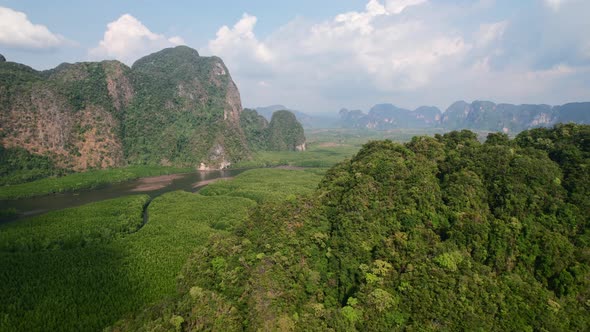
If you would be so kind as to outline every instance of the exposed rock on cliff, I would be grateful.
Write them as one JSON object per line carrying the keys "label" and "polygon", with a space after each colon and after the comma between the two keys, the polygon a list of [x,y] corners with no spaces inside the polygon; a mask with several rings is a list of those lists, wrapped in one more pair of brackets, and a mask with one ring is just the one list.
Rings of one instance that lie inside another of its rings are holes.
{"label": "exposed rock on cliff", "polygon": [[93,63],[63,64],[50,71],[38,72],[28,67],[8,62],[0,64],[2,72],[8,74],[8,79],[0,81],[0,95],[3,102],[0,107],[1,144],[6,147],[21,147],[34,154],[49,156],[58,167],[79,171],[91,168],[103,168],[124,165],[122,143],[120,132],[120,121],[112,100],[109,96],[105,71],[106,63]]}
{"label": "exposed rock on cliff", "polygon": [[94,168],[116,167],[129,163],[175,165],[215,168],[227,167],[231,162],[248,157],[249,151],[240,122],[242,108],[239,92],[222,60],[217,57],[200,57],[197,51],[184,46],[163,50],[140,59],[130,68],[117,61],[105,61],[98,63],[63,64],[51,70],[40,72],[26,66],[9,62],[0,62],[0,142],[4,147],[22,147],[32,153],[48,156],[60,167],[78,171]]}
{"label": "exposed rock on cliff", "polygon": [[136,91],[136,96],[127,110],[124,122],[125,134],[125,151],[130,162],[151,163],[157,162],[163,158],[175,164],[184,165],[198,165],[202,163],[209,168],[219,168],[237,160],[247,157],[249,153],[246,142],[239,120],[242,109],[239,92],[221,59],[214,57],[200,57],[197,51],[184,46],[163,50],[140,59],[132,66]]}

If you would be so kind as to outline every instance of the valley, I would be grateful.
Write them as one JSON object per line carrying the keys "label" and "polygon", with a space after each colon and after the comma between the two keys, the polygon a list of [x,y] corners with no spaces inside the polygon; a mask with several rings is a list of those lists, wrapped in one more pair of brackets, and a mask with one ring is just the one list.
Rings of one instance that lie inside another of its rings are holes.
{"label": "valley", "polygon": [[[444,112],[428,105],[409,110],[386,103],[374,105],[369,111],[341,109],[339,118],[308,114],[279,105],[243,109],[239,90],[222,58],[203,55],[189,46],[172,46],[141,57],[129,65],[117,60],[65,63],[44,71],[0,58],[0,331],[538,331],[582,331],[590,329],[590,102],[568,103],[558,106],[480,102],[455,102]],[[221,28],[216,36],[222,39],[242,31],[248,43],[258,43],[245,24]],[[254,55],[269,63],[274,58],[259,44]],[[368,12],[379,16],[378,0],[367,4]],[[131,15],[123,15],[124,22],[133,23]],[[161,36],[147,33],[148,39],[158,40]],[[256,87],[272,88],[262,80]]]}

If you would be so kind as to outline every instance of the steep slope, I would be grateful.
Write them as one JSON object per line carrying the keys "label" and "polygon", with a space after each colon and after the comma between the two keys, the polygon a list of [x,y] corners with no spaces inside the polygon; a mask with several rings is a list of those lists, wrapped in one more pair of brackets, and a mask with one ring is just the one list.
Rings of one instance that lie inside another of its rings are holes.
{"label": "steep slope", "polygon": [[304,151],[306,147],[304,132],[303,128],[296,118],[294,114],[288,111],[275,111],[274,113],[268,127],[268,148],[271,150],[281,150]]}
{"label": "steep slope", "polygon": [[258,114],[256,110],[249,109],[245,109],[241,114],[240,119],[241,126],[244,132],[249,147],[254,150],[265,150],[268,146],[268,127],[269,123],[265,117]]}
{"label": "steep slope", "polygon": [[137,96],[126,112],[124,123],[124,142],[127,159],[133,163],[152,163],[188,165],[200,164],[202,168],[223,168],[233,161],[248,157],[247,145],[239,121],[242,108],[239,92],[222,60],[217,57],[200,57],[197,51],[185,46],[180,46],[163,50],[140,59],[133,64],[134,84],[137,90]]}
{"label": "steep slope", "polygon": [[198,166],[205,169],[226,167],[233,161],[248,157],[249,151],[240,123],[241,103],[239,92],[222,60],[216,57],[200,57],[197,51],[184,46],[163,50],[140,59],[130,68],[117,61],[92,62],[61,65],[51,70],[40,72],[26,66],[10,62],[0,62],[0,141],[4,148],[23,148],[30,153],[49,157],[58,168],[80,171],[93,168],[119,167],[128,164],[153,164],[187,166]]}
{"label": "steep slope", "polygon": [[2,145],[8,148],[21,147],[34,154],[49,156],[58,167],[76,170],[120,166],[124,164],[120,122],[122,115],[121,111],[128,99],[132,98],[133,90],[127,78],[128,68],[119,62],[113,61],[106,61],[99,63],[91,63],[63,64],[50,71],[38,72],[26,66],[9,62],[0,63],[1,78],[0,83],[0,118],[2,137]]}
{"label": "steep slope", "polygon": [[241,125],[245,132],[249,147],[253,150],[295,151],[304,151],[306,148],[304,130],[301,124],[292,112],[285,110],[277,111],[273,113],[270,123],[266,120],[264,116],[258,114],[256,110],[245,109],[241,114]]}

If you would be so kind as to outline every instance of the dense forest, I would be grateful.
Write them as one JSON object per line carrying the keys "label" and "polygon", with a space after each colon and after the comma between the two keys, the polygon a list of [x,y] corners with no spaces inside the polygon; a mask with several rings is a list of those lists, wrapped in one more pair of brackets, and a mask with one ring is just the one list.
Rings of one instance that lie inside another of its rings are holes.
{"label": "dense forest", "polygon": [[524,131],[511,141],[505,134],[491,133],[483,144],[467,129],[429,137],[416,137],[404,145],[385,140],[369,142],[354,157],[331,168],[313,193],[280,201],[266,201],[254,208],[247,219],[227,234],[213,236],[189,258],[178,278],[177,295],[118,322],[109,330],[116,331],[220,330],[383,331],[394,330],[581,331],[590,329],[590,194],[590,126],[570,124]]}
{"label": "dense forest", "polygon": [[[296,331],[482,330],[487,331],[582,331],[590,329],[590,171],[590,125],[569,124],[524,131],[513,139],[502,133],[491,133],[483,143],[474,132],[464,130],[430,136],[417,136],[404,144],[382,139],[365,144],[356,154],[330,168],[248,170],[232,179],[209,184],[198,193],[172,192],[152,199],[146,195],[135,195],[90,204],[0,225],[0,330],[62,330],[159,331],[202,330],[245,331],[267,330]],[[55,171],[46,159],[34,158],[21,151],[8,160],[20,160],[25,173],[31,170]],[[157,170],[137,168],[110,174],[125,179]],[[77,186],[88,172],[67,176]],[[313,160],[301,159],[304,166]]]}

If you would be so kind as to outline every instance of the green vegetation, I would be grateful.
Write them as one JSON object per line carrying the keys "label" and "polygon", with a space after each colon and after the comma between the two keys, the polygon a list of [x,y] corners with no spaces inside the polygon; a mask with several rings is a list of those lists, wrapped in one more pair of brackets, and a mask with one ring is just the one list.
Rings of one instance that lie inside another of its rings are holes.
{"label": "green vegetation", "polygon": [[246,109],[240,115],[240,124],[243,130],[250,149],[257,151],[299,151],[304,150],[306,141],[303,128],[292,112],[285,110],[277,111],[273,113],[270,123],[261,115],[254,110]]}
{"label": "green vegetation", "polygon": [[[126,164],[141,165],[167,165],[181,167],[196,167],[202,162],[210,166],[217,166],[228,161],[233,162],[249,157],[249,150],[238,119],[241,106],[237,88],[222,60],[217,57],[200,57],[197,51],[183,46],[163,50],[140,59],[130,68],[117,61],[87,62],[71,64],[64,63],[53,69],[40,72],[26,66],[8,62],[0,62],[0,135],[7,144],[20,146],[32,153],[40,154],[67,171],[121,166]],[[37,173],[29,171],[26,164],[14,169],[20,171],[2,181],[12,184],[57,174],[41,167]],[[41,126],[48,127],[47,131],[36,130]]]}
{"label": "green vegetation", "polygon": [[314,144],[308,146],[307,150],[298,152],[294,151],[259,151],[252,154],[251,160],[240,161],[232,166],[232,168],[248,168],[265,167],[284,166],[307,167],[319,167],[323,168],[332,166],[351,156],[358,151],[359,147],[351,146],[322,147],[321,145]]}
{"label": "green vegetation", "polygon": [[268,133],[267,129],[268,125],[268,121],[261,115],[258,114],[256,110],[248,109],[244,109],[240,115],[240,125],[246,137],[248,145],[251,149],[256,151],[261,150],[265,150],[268,145]]}
{"label": "green vegetation", "polygon": [[74,208],[51,212],[35,218],[27,219],[17,222],[0,225],[0,252],[32,252],[83,247],[97,243],[112,241],[114,238],[137,231],[143,222],[142,216],[143,206],[147,204],[150,196],[144,195],[128,196],[120,199],[108,200],[91,204],[78,208]]}
{"label": "green vegetation", "polygon": [[[238,196],[255,196],[261,203],[267,198],[274,201],[292,199],[294,194],[311,192],[321,178],[316,171],[270,170],[268,175],[251,171],[240,174],[234,180],[214,184],[218,190],[205,195],[182,192],[172,192],[156,198],[150,203],[147,212],[149,220],[141,229],[143,207],[148,200],[146,195],[131,196],[51,213],[30,219],[9,223],[0,227],[0,291],[0,330],[38,331],[43,330],[78,331],[98,331],[122,318],[150,304],[176,295],[177,280],[183,280],[182,267],[193,252],[202,250],[211,237],[225,238],[241,226],[256,205],[256,201]],[[234,188],[240,194],[229,196],[219,193],[230,181],[236,181]],[[223,303],[224,299],[204,294],[202,305],[205,309],[208,302]],[[183,323],[179,315],[165,321],[173,326]],[[258,180],[264,183],[266,190],[260,190]],[[217,263],[220,268],[225,264],[220,258]],[[227,321],[218,321],[218,326],[225,326]],[[193,296],[201,296],[195,288]]]}
{"label": "green vegetation", "polygon": [[[317,170],[306,170],[298,171],[279,169],[257,169],[245,171],[233,180],[221,180],[209,185],[201,190],[200,194],[208,196],[217,196],[221,195],[228,196],[243,197],[251,199],[259,203],[277,200],[284,200],[285,196],[290,199],[294,199],[298,195],[308,194],[314,191],[321,178]],[[297,173],[297,177],[292,175]]]}
{"label": "green vegetation", "polygon": [[114,169],[87,171],[89,172],[71,174],[61,177],[52,177],[21,184],[0,187],[0,200],[5,200],[39,196],[49,194],[95,188],[108,184],[121,182],[143,177],[189,172],[194,170],[190,168],[180,168],[156,166],[130,166],[132,167]]}
{"label": "green vegetation", "polygon": [[301,147],[304,146],[305,142],[304,130],[302,126],[297,120],[294,114],[289,111],[284,110],[274,112],[268,127],[268,149],[272,151],[294,151],[301,150]]}
{"label": "green vegetation", "polygon": [[127,109],[124,123],[124,149],[126,157],[130,162],[153,164],[166,160],[176,165],[199,165],[200,162],[213,161],[223,157],[229,160],[240,160],[247,156],[248,152],[245,139],[236,128],[239,124],[224,120],[227,102],[240,102],[231,98],[238,98],[237,90],[222,60],[216,57],[200,57],[197,51],[183,46],[163,50],[139,59],[132,67],[133,77],[136,96]]}
{"label": "green vegetation", "polygon": [[66,174],[65,170],[57,168],[49,157],[32,154],[21,148],[5,148],[0,145],[0,186],[17,184],[32,181],[46,177]]}
{"label": "green vegetation", "polygon": [[[393,141],[404,142],[410,141],[415,135],[433,135],[441,132],[440,130],[422,129],[407,130],[405,129],[398,129],[387,131],[374,131],[354,129],[313,129],[306,131],[307,143],[307,147],[306,151],[297,152],[293,151],[266,151],[256,150],[252,154],[252,158],[248,160],[243,160],[232,165],[232,168],[252,168],[282,166],[309,167],[321,167],[319,168],[331,167],[347,158],[351,157],[361,149],[362,145],[372,140],[392,139]],[[486,133],[481,132],[477,134],[481,139],[485,139]]]}
{"label": "green vegetation", "polygon": [[111,330],[163,330],[222,329],[227,331],[256,330],[347,331],[430,330],[507,331],[582,331],[590,329],[590,239],[588,206],[590,181],[586,175],[590,159],[590,126],[561,125],[551,129],[538,129],[522,133],[513,141],[503,134],[492,134],[483,145],[471,131],[454,132],[434,137],[417,137],[405,144],[382,141],[369,142],[351,159],[337,165],[327,172],[317,191],[306,197],[259,205],[250,216],[229,235],[215,235],[188,260],[178,281],[178,295],[155,306],[148,306],[136,316],[118,323]]}

